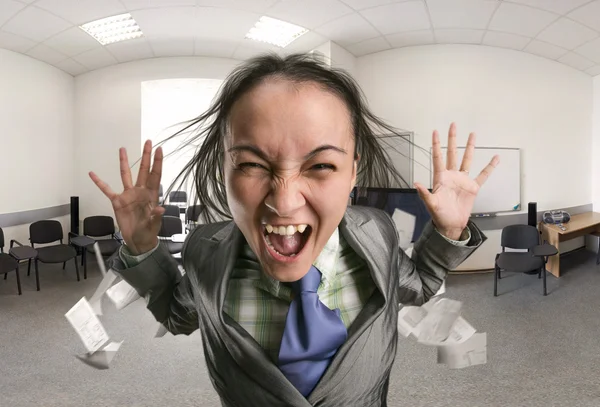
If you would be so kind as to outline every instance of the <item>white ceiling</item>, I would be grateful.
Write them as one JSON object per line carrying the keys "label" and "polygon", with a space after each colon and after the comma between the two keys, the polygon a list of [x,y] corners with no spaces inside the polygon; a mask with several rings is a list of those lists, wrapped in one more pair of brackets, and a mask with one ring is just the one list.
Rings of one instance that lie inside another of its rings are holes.
{"label": "white ceiling", "polygon": [[[115,64],[140,59],[171,56],[208,56],[245,59],[264,51],[281,49],[244,39],[246,33],[263,14],[299,25],[311,30],[286,48],[285,52],[309,51],[329,40],[335,41],[357,57],[389,49],[416,45],[457,43],[476,44],[515,49],[555,60],[592,75],[600,74],[600,0],[0,0],[0,47],[25,54],[53,65],[73,75]],[[102,46],[77,27],[83,23],[129,11],[139,24],[144,34],[143,38]]]}

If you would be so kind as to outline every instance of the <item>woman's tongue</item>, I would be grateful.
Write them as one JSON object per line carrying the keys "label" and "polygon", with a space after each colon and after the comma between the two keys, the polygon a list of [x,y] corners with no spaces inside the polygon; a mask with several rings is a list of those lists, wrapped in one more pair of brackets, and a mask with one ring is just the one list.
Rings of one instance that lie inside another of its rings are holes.
{"label": "woman's tongue", "polygon": [[281,235],[273,233],[268,235],[270,243],[277,252],[283,255],[289,256],[297,253],[301,250],[302,246],[302,237],[301,233],[297,232],[292,235]]}

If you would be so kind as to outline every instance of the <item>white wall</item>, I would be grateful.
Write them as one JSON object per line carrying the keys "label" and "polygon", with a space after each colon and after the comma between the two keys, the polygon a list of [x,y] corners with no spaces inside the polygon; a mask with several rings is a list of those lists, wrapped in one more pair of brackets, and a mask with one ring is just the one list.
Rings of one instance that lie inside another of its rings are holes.
{"label": "white wall", "polygon": [[[74,150],[73,129],[74,83],[73,77],[45,63],[5,49],[0,49],[0,146],[2,153],[0,161],[0,172],[2,179],[3,198],[0,202],[0,214],[4,214],[57,206],[67,204],[74,191]],[[4,228],[6,240],[16,239],[26,244],[28,237],[28,225]]]}
{"label": "white wall", "polygon": [[[594,212],[600,212],[600,162],[597,158],[600,154],[600,75],[593,78],[593,133],[592,152],[594,159],[592,161],[592,173],[591,186]],[[591,236],[587,238],[587,248],[594,251],[598,250],[598,238],[597,238]]]}
{"label": "white wall", "polygon": [[[526,213],[528,201],[536,201],[539,211],[588,204],[592,202],[592,174],[592,116],[593,96],[592,77],[558,63],[525,53],[506,49],[466,45],[432,45],[387,51],[359,58],[357,62],[357,76],[374,112],[397,127],[415,132],[415,142],[430,151],[432,130],[439,129],[444,145],[450,122],[455,121],[458,127],[458,144],[464,145],[471,130],[477,133],[477,145],[483,147],[516,147],[522,149],[522,207]],[[489,241],[462,265],[461,269],[493,268],[494,256],[500,248],[500,231],[486,231]],[[415,180],[429,185],[430,174],[423,166],[415,165]],[[582,237],[561,247],[562,251],[585,244]],[[428,157],[424,154],[415,153],[415,158],[420,164],[428,165]]]}
{"label": "white wall", "polygon": [[[75,132],[77,136],[78,167],[76,171],[76,185],[80,200],[80,218],[101,214],[114,216],[110,203],[91,181],[87,173],[92,170],[108,183],[117,193],[122,191],[119,170],[118,151],[119,147],[126,147],[131,164],[141,156],[141,108],[142,82],[153,80],[175,78],[191,78],[224,79],[239,61],[217,58],[185,57],[183,58],[165,58],[144,60],[113,66],[98,70],[76,77],[75,84],[76,105],[75,110]],[[137,165],[131,172],[137,176]]]}
{"label": "white wall", "polygon": [[352,54],[334,42],[328,41],[313,50],[323,54],[327,64],[334,68],[344,69],[353,76],[356,77],[356,57]]}

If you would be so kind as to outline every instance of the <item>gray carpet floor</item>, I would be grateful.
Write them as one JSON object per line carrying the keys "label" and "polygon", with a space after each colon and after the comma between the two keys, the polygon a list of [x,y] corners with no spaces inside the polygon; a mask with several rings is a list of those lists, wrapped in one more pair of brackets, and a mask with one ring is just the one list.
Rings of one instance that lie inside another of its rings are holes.
{"label": "gray carpet floor", "polygon": [[[488,364],[459,370],[436,364],[436,350],[401,338],[391,381],[389,399],[389,406],[454,406],[469,407],[492,406],[600,406],[600,266],[596,266],[594,253],[579,251],[561,259],[564,276],[559,279],[548,276],[549,296],[543,297],[541,280],[529,275],[508,275],[500,281],[500,297],[493,298],[493,274],[450,275],[446,297],[463,301],[463,316],[479,331],[488,334]],[[189,337],[168,335],[159,339],[152,338],[157,325],[141,300],[117,312],[108,301],[104,302],[105,315],[101,319],[112,340],[125,341],[108,370],[94,370],[73,357],[85,349],[63,314],[83,296],[91,297],[100,279],[100,274],[94,260],[89,258],[88,279],[77,283],[72,262],[64,272],[60,265],[42,265],[40,269],[42,290],[36,293],[34,274],[26,278],[26,266],[22,270],[23,295],[18,297],[14,272],[6,281],[0,279],[0,406],[14,407],[31,406],[97,406],[110,407],[199,406],[216,407],[220,404],[208,377],[203,358],[201,339],[197,332]]]}

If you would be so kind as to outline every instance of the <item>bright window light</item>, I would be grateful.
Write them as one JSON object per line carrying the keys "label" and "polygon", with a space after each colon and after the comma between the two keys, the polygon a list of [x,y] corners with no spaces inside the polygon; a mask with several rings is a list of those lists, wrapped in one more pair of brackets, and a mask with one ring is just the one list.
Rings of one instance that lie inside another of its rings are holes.
{"label": "bright window light", "polygon": [[128,12],[125,14],[117,15],[94,21],[81,26],[79,27],[93,37],[103,45],[136,38],[142,37],[143,33],[137,23]]}
{"label": "bright window light", "polygon": [[309,31],[302,27],[289,23],[268,17],[263,16],[249,32],[246,36],[246,38],[271,44],[284,48],[299,37]]}

